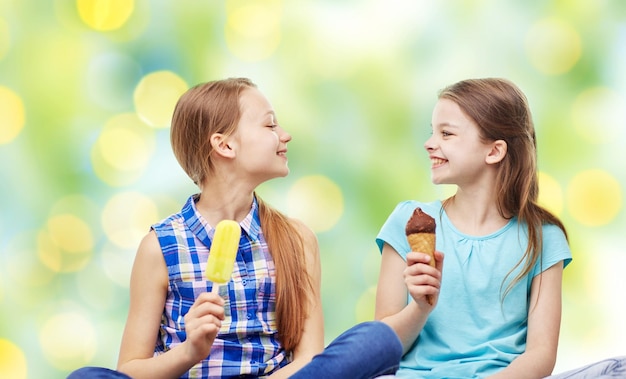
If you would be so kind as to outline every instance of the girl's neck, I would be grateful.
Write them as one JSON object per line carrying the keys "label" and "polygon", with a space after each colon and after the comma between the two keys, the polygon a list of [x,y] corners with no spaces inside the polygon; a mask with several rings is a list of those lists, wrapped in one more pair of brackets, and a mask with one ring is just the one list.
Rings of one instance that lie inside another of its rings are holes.
{"label": "girl's neck", "polygon": [[224,219],[234,220],[240,222],[247,216],[250,211],[254,194],[253,190],[245,189],[240,186],[234,185],[225,185],[225,183],[213,183],[207,182],[201,188],[200,198],[196,204],[196,209],[211,226],[215,226],[220,221]]}
{"label": "girl's neck", "polygon": [[494,194],[490,193],[478,192],[474,194],[469,194],[459,189],[456,194],[444,201],[444,208],[449,219],[456,228],[463,233],[468,235],[481,236],[493,233],[505,226],[509,220],[501,215],[496,204]]}

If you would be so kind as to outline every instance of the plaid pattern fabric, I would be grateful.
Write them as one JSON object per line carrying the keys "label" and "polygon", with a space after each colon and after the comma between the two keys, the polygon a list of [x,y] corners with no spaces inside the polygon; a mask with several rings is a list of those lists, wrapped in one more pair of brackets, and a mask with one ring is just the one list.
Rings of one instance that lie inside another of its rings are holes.
{"label": "plaid pattern fabric", "polygon": [[[236,262],[230,283],[219,286],[219,293],[225,300],[226,317],[209,356],[191,369],[183,378],[262,377],[287,364],[287,357],[277,338],[277,328],[275,316],[275,268],[260,226],[257,203],[255,198],[250,212],[241,223],[242,231]],[[163,353],[185,340],[185,327],[184,316],[200,293],[211,291],[213,284],[204,277],[211,242],[215,229],[204,220],[195,207],[199,194],[190,197],[180,212],[152,226],[158,237],[169,273],[169,286],[160,331],[155,349],[155,355]]]}

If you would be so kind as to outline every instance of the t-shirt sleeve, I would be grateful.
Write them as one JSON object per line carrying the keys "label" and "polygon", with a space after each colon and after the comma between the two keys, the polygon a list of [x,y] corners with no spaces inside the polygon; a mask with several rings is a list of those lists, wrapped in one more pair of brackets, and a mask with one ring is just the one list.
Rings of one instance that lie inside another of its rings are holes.
{"label": "t-shirt sleeve", "polygon": [[544,225],[543,230],[543,240],[542,259],[536,262],[533,272],[533,277],[539,274],[561,261],[563,262],[563,269],[572,261],[572,256],[570,248],[564,233],[557,225]]}
{"label": "t-shirt sleeve", "polygon": [[416,207],[421,207],[424,212],[433,216],[437,211],[437,207],[438,203],[423,203],[412,200],[408,200],[399,203],[389,216],[376,237],[376,243],[381,253],[385,242],[389,245],[405,260],[408,252],[410,252],[410,247],[407,240],[405,232],[406,224]]}

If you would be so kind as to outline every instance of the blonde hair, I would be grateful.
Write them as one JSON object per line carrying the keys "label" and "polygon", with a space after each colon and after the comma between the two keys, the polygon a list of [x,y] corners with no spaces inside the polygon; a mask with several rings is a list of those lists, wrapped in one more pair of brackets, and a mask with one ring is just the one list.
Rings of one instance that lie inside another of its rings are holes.
{"label": "blonde hair", "polygon": [[494,78],[485,78],[460,81],[443,89],[439,94],[439,98],[452,100],[472,119],[479,128],[481,137],[484,141],[504,140],[507,144],[507,154],[499,164],[496,181],[497,191],[496,203],[501,216],[507,218],[517,216],[519,221],[527,224],[528,245],[523,256],[507,275],[507,279],[515,269],[522,266],[521,270],[506,287],[503,297],[525,276],[529,274],[536,262],[541,259],[542,243],[542,225],[547,224],[557,225],[567,235],[564,225],[557,217],[537,203],[538,191],[536,137],[532,119],[526,96],[516,85],[506,79]]}
{"label": "blonde hair", "polygon": [[[208,139],[215,133],[229,135],[234,132],[241,116],[240,95],[246,88],[256,88],[255,84],[247,78],[230,78],[201,84],[190,89],[179,99],[174,111],[171,128],[171,142],[174,154],[181,166],[194,183],[201,185],[213,169],[212,156],[212,147]],[[313,287],[305,262],[305,255],[303,238],[286,216],[271,207],[255,194],[258,203],[261,226],[276,268],[276,314],[279,339],[284,349],[289,352],[295,348],[301,339]]]}

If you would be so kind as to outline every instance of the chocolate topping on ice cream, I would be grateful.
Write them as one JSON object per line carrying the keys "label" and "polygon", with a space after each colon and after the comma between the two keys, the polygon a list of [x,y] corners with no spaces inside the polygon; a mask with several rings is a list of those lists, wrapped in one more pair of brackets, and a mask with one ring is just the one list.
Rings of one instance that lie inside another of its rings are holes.
{"label": "chocolate topping on ice cream", "polygon": [[412,215],[406,225],[406,235],[417,233],[435,233],[435,228],[436,226],[434,218],[425,213],[419,207],[414,210]]}

